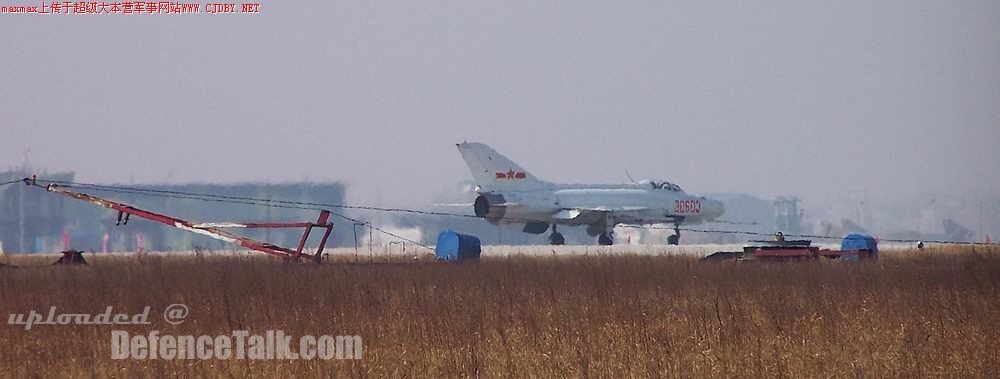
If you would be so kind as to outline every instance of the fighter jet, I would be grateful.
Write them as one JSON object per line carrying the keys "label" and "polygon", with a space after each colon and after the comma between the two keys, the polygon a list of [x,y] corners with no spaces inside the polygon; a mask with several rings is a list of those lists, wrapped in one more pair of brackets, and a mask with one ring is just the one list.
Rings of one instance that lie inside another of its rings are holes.
{"label": "fighter jet", "polygon": [[678,245],[681,224],[693,224],[716,219],[724,213],[723,202],[687,193],[675,184],[664,181],[645,180],[630,184],[602,184],[588,185],[551,183],[537,178],[526,170],[485,144],[464,142],[456,145],[472,174],[478,195],[473,204],[475,215],[497,225],[522,225],[524,233],[543,234],[551,228],[549,242],[553,245],[565,244],[564,236],[557,231],[557,225],[586,225],[588,235],[598,237],[599,245],[610,245],[614,243],[613,228],[617,225],[673,224],[675,234],[668,237],[668,244]]}

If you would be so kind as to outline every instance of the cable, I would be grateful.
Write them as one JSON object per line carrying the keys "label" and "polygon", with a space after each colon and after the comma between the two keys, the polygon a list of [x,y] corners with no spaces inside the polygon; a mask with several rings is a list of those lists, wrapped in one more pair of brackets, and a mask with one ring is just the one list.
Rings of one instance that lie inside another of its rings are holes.
{"label": "cable", "polygon": [[370,222],[363,222],[357,219],[351,218],[338,213],[330,212],[332,214],[354,223],[354,225],[362,225],[368,227],[368,228],[401,240],[405,241],[432,251],[435,250],[428,246],[413,240],[398,235],[384,230],[371,224]]}
{"label": "cable", "polygon": [[[444,212],[429,211],[401,208],[391,208],[310,202],[292,201],[197,193],[169,190],[163,190],[62,181],[51,181],[38,179],[37,182],[52,183],[61,186],[89,189],[119,193],[124,193],[158,197],[188,199],[212,202],[254,205],[258,206],[262,205],[280,208],[312,210],[323,210],[327,208],[335,208],[387,212],[393,212],[439,216],[470,218],[481,218],[474,215]],[[650,225],[625,225],[634,228],[648,230],[677,230],[700,233],[747,235],[756,236],[773,236],[772,233],[732,230],[712,230],[688,228],[679,228]],[[968,245],[995,245],[997,244],[962,241],[897,239],[878,239],[881,241],[907,243],[923,242],[928,243]],[[379,232],[401,240],[406,241],[430,250],[428,246],[419,243],[374,226],[369,223],[363,223],[368,227]],[[793,237],[836,240],[843,237],[802,234],[786,234],[787,237]],[[503,217],[496,221],[518,222],[522,223],[536,221],[527,219]],[[363,222],[338,213],[330,213],[349,221],[357,223]],[[734,222],[720,222],[731,224],[739,224]],[[22,181],[18,180],[6,184]]]}
{"label": "cable", "polygon": [[[480,218],[474,215],[440,212],[425,211],[401,208],[388,208],[364,206],[278,200],[195,193],[179,191],[147,189],[60,181],[45,181],[41,181],[69,187],[85,188],[120,193],[127,193],[151,196],[188,199],[226,203],[253,205],[266,205],[282,208],[316,210],[322,210],[322,208],[307,207],[307,205],[362,210],[394,212],[469,218]],[[732,230],[710,230],[687,228],[660,227],[653,225],[627,225],[634,228],[652,230],[672,230],[677,229],[685,231],[703,233],[772,236],[773,234],[768,233]],[[985,243],[958,241],[926,240],[927,243],[972,245],[992,245]],[[385,234],[429,249],[429,247],[378,228],[366,222],[368,227]],[[833,236],[798,234],[785,235],[793,237],[824,239],[841,239],[841,237]],[[879,239],[882,241],[908,243],[917,242],[922,240],[892,239]],[[535,220],[520,219],[505,217],[500,220],[512,222],[531,222]],[[358,220],[336,213],[331,213],[352,222],[359,222]],[[272,203],[285,204],[276,205]]]}
{"label": "cable", "polygon": [[18,183],[23,181],[23,179],[16,179],[18,180],[14,180],[0,183],[0,186],[3,186],[11,184]]}
{"label": "cable", "polygon": [[242,197],[212,194],[204,194],[170,190],[147,189],[118,186],[113,186],[85,183],[62,181],[51,181],[38,179],[37,182],[54,183],[61,186],[98,189],[134,191],[137,193],[155,193],[185,196],[203,197],[223,199],[276,203],[313,206],[319,206],[333,208],[364,210],[387,212],[408,213],[444,216],[453,216],[475,218],[478,216],[443,212],[425,211],[402,208],[390,208],[367,206],[359,206],[338,204],[292,201],[246,197]]}

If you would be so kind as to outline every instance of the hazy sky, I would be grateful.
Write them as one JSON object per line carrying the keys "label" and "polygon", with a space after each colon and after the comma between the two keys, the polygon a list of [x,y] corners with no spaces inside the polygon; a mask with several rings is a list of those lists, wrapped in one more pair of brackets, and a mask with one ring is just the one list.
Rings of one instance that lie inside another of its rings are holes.
{"label": "hazy sky", "polygon": [[694,192],[745,192],[766,197],[790,193],[810,200],[843,194],[851,182],[877,196],[948,190],[969,191],[1000,186],[1000,1],[815,2],[811,3],[571,1],[265,2],[257,15],[0,15],[0,164],[19,167],[28,148],[31,164],[52,171],[74,170],[82,182],[138,182],[342,180],[350,184],[349,195],[355,202],[372,203],[377,182],[385,204],[426,204],[433,192],[470,176],[453,144],[465,140],[489,143],[542,178],[559,182],[625,182],[626,174],[671,180]]}

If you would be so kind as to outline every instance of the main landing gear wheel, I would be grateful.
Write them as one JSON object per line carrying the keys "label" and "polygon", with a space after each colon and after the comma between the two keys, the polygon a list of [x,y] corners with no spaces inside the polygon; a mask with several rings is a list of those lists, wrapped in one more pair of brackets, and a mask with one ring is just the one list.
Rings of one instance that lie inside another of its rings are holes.
{"label": "main landing gear wheel", "polygon": [[564,245],[565,240],[563,235],[557,231],[557,225],[552,223],[552,233],[549,237],[549,241],[551,245]]}
{"label": "main landing gear wheel", "polygon": [[667,244],[670,245],[679,245],[680,231],[680,221],[678,221],[678,222],[674,224],[674,234],[667,237]]}
{"label": "main landing gear wheel", "polygon": [[553,232],[549,237],[549,241],[551,245],[563,245],[565,244],[565,240],[563,235],[562,234],[557,232]]}
{"label": "main landing gear wheel", "polygon": [[609,233],[601,233],[603,234],[599,235],[598,240],[599,245],[610,246],[608,245],[613,245],[613,238],[611,234]]}

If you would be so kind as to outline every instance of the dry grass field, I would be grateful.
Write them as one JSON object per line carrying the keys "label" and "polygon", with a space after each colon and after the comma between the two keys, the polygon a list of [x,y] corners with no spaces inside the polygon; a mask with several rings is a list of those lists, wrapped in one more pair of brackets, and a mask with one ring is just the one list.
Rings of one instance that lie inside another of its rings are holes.
{"label": "dry grass field", "polygon": [[[350,262],[347,257],[325,264],[289,264],[264,256],[196,256],[92,257],[88,267],[48,267],[49,258],[5,257],[0,262],[20,264],[21,268],[0,268],[0,303],[4,316],[57,306],[61,313],[102,313],[107,306],[133,314],[151,305],[150,326],[38,325],[27,331],[20,325],[6,325],[0,336],[0,372],[12,377],[93,376],[264,376],[268,377],[335,376],[765,376],[906,376],[998,377],[1000,369],[1000,250],[980,247],[934,250],[919,254],[886,253],[879,262],[855,264],[830,261],[787,263],[704,263],[690,257],[609,255],[489,258],[478,262],[455,264],[398,258],[381,258],[376,262]],[[293,335],[361,335],[364,344],[363,359],[355,361],[110,360],[111,329],[180,335],[219,335],[242,329],[258,332],[276,328]],[[184,323],[174,326],[162,321],[161,312],[170,303],[185,303],[191,311]]]}

